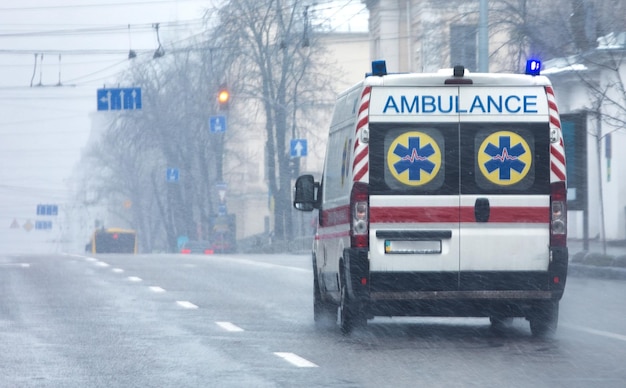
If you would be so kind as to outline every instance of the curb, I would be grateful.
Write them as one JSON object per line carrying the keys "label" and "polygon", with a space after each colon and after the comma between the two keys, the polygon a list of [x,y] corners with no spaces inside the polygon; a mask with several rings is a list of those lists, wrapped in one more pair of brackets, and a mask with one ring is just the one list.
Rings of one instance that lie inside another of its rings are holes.
{"label": "curb", "polygon": [[581,277],[585,276],[589,277],[606,279],[619,280],[626,280],[626,268],[622,268],[606,267],[586,265],[578,264],[569,262],[568,275]]}

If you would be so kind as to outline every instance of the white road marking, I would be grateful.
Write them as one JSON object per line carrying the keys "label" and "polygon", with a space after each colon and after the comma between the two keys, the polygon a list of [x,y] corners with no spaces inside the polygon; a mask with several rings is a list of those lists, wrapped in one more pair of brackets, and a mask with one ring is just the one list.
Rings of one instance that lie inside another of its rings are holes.
{"label": "white road marking", "polygon": [[136,282],[140,282],[143,280],[140,278],[135,276],[131,276],[127,278],[129,281]]}
{"label": "white road marking", "polygon": [[124,271],[124,270],[119,268],[116,268],[112,269],[112,272],[117,273],[123,273]]}
{"label": "white road marking", "polygon": [[579,331],[586,332],[586,333],[600,336],[617,340],[626,341],[626,335],[623,335],[615,333],[594,329],[581,326],[566,324],[560,324],[560,326]]}
{"label": "white road marking", "polygon": [[230,257],[227,255],[223,256],[217,255],[212,255],[208,256],[205,256],[206,259],[213,260],[225,261],[230,262],[237,262],[245,264],[264,268],[273,269],[284,269],[297,272],[310,273],[312,272],[312,270],[303,268],[289,266],[269,263],[256,261],[248,259],[238,258],[234,257]]}
{"label": "white road marking", "polygon": [[198,309],[198,306],[190,302],[186,301],[177,301],[176,303],[180,306],[187,309]]}
{"label": "white road marking", "polygon": [[77,258],[81,258],[85,257],[83,255],[75,254],[63,253],[64,255]]}
{"label": "white road marking", "polygon": [[97,260],[96,258],[88,257],[86,257],[85,260],[89,262],[96,262]]}
{"label": "white road marking", "polygon": [[0,266],[5,267],[14,267],[29,268],[31,264],[27,263],[2,263]]}
{"label": "white road marking", "polygon": [[293,353],[283,352],[274,352],[275,355],[282,358],[288,362],[298,367],[317,367],[319,366]]}
{"label": "white road marking", "polygon": [[230,261],[237,261],[251,265],[265,268],[276,269],[285,269],[298,272],[312,272],[312,270],[308,269],[301,268],[288,266],[269,263],[261,262],[245,259],[236,259]]}
{"label": "white road marking", "polygon": [[215,322],[217,325],[230,332],[240,332],[244,331],[243,329],[237,326],[230,322]]}
{"label": "white road marking", "polygon": [[153,286],[149,287],[150,290],[156,293],[163,293],[166,291],[162,288],[157,286]]}
{"label": "white road marking", "polygon": [[95,265],[101,267],[107,267],[111,266],[107,263],[100,261],[98,262],[96,262]]}

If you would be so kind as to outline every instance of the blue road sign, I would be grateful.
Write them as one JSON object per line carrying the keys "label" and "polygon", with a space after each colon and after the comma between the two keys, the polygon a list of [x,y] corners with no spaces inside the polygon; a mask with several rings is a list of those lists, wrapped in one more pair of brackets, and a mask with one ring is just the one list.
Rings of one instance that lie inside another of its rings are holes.
{"label": "blue road sign", "polygon": [[226,118],[227,117],[223,115],[219,115],[217,116],[211,116],[209,120],[210,132],[213,133],[218,133],[225,132],[227,127]]}
{"label": "blue road sign", "polygon": [[52,229],[52,221],[36,221],[35,224],[35,229],[38,230],[45,230]]}
{"label": "blue road sign", "polygon": [[105,88],[97,90],[97,107],[98,111],[119,110],[138,110],[142,108],[141,89],[137,87],[135,88]]}
{"label": "blue road sign", "polygon": [[58,215],[58,205],[38,204],[37,207],[37,215],[41,215],[56,216]]}
{"label": "blue road sign", "polygon": [[166,172],[166,181],[169,182],[178,182],[179,178],[179,169],[177,168],[168,168]]}
{"label": "blue road sign", "polygon": [[292,139],[290,145],[290,156],[293,158],[299,157],[303,157],[307,156],[307,140],[305,139]]}

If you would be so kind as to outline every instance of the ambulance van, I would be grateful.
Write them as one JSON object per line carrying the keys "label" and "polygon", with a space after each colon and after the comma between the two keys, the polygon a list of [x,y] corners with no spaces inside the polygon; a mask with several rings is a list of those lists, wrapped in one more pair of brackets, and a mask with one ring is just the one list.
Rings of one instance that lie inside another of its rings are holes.
{"label": "ambulance van", "polygon": [[314,318],[317,323],[327,318],[336,320],[345,334],[376,316],[438,316],[489,317],[492,325],[502,325],[513,317],[526,317],[533,335],[547,335],[556,331],[559,301],[564,293],[568,261],[566,241],[566,180],[564,146],[554,92],[548,79],[534,72],[535,63],[529,66],[531,75],[470,73],[461,66],[431,74],[387,74],[384,61],[374,61],[373,70],[363,81],[338,96],[330,126],[324,170],[319,183],[310,175],[300,176],[295,183],[294,208],[308,212],[318,208],[318,223],[313,248]]}

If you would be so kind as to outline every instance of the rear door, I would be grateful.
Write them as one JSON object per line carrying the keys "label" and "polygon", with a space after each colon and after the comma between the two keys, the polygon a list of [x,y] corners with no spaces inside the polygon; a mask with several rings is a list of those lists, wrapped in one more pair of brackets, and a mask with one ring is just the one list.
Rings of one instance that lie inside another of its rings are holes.
{"label": "rear door", "polygon": [[[460,289],[465,290],[498,289],[535,289],[542,278],[540,273],[548,269],[549,255],[550,146],[547,104],[543,87],[511,88],[492,88],[460,87],[460,101],[465,106],[472,106],[469,101],[479,96],[483,102],[492,98],[493,104],[489,109],[485,106],[476,114],[460,113],[460,141],[462,145],[460,160]],[[520,110],[529,110],[528,114],[521,114]]]}
{"label": "rear door", "polygon": [[[460,156],[458,115],[451,110],[446,112],[434,111],[424,115],[420,114],[424,107],[420,96],[442,96],[441,100],[451,102],[457,99],[458,87],[430,88],[396,88],[373,88],[370,110],[370,170],[369,179],[370,201],[370,265],[372,290],[402,291],[457,290],[459,282],[459,226],[460,208],[459,173]],[[390,95],[397,104],[398,109],[383,109],[391,106]]]}

